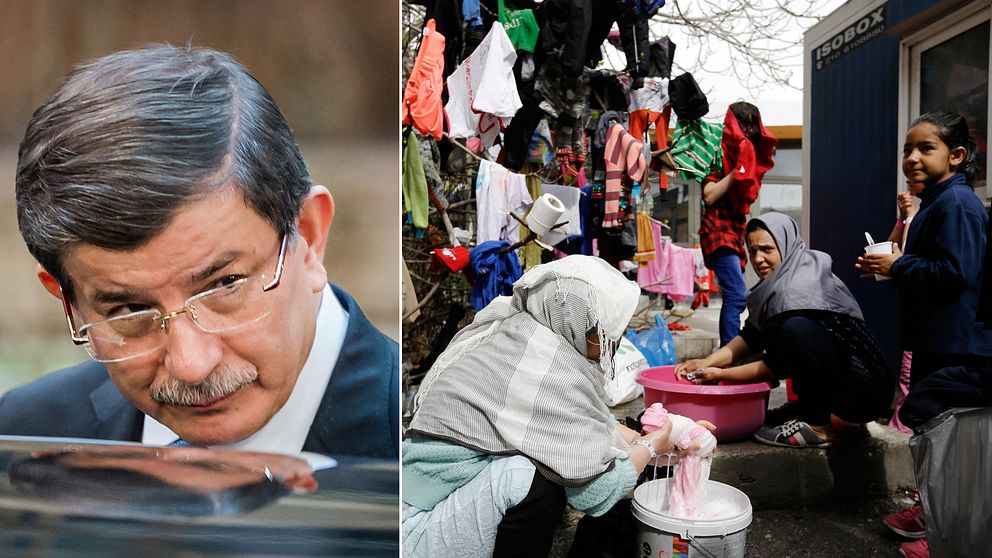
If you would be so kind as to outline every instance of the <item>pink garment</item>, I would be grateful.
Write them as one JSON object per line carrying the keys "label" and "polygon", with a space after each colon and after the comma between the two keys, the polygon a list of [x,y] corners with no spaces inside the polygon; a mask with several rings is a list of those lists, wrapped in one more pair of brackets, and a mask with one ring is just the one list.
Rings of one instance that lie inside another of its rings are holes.
{"label": "pink garment", "polygon": [[672,422],[671,441],[678,448],[686,450],[698,443],[698,448],[691,451],[683,457],[676,470],[669,499],[669,514],[678,517],[691,518],[697,516],[701,510],[706,494],[706,488],[710,473],[712,457],[716,447],[716,439],[709,430],[686,417],[668,413],[661,403],[655,403],[646,409],[641,419],[642,427],[646,432],[649,427],[653,429],[661,425],[666,418]]}
{"label": "pink garment", "polygon": [[695,254],[693,249],[688,249],[677,246],[669,240],[662,240],[661,225],[652,221],[650,225],[655,247],[655,259],[638,268],[637,283],[645,290],[652,292],[665,294],[675,302],[684,302],[693,296],[694,290],[695,264]]}
{"label": "pink garment", "polygon": [[893,416],[889,424],[894,428],[902,432],[909,434],[913,434],[913,430],[901,423],[898,417],[898,413],[908,394],[910,381],[910,372],[912,360],[912,351],[904,351],[902,355],[899,380],[899,392],[897,402]]}

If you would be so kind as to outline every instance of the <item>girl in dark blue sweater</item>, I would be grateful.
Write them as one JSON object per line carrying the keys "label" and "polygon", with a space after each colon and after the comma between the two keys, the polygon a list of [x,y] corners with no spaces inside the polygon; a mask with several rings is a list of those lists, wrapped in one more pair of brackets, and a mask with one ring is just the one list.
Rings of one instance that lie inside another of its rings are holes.
{"label": "girl in dark blue sweater", "polygon": [[903,311],[903,336],[905,349],[913,351],[910,389],[936,370],[944,367],[984,365],[992,355],[992,331],[985,330],[977,320],[978,301],[982,283],[983,262],[986,246],[987,211],[970,186],[975,178],[975,142],[971,139],[965,119],[957,113],[925,113],[914,120],[906,136],[903,153],[903,171],[909,182],[922,182],[925,186],[919,196],[922,202],[908,235],[904,254],[896,247],[893,255],[866,255],[860,258],[858,267],[868,276],[873,273],[891,277],[900,294]]}

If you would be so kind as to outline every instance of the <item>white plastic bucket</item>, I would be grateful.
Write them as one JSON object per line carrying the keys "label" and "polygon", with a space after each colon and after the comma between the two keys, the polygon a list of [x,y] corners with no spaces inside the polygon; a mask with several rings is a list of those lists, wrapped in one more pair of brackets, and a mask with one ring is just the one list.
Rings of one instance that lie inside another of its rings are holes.
{"label": "white plastic bucket", "polygon": [[745,554],[746,530],[752,519],[752,509],[749,498],[738,489],[725,484],[710,480],[707,486],[707,499],[733,502],[736,511],[732,514],[718,519],[689,519],[667,515],[661,511],[667,498],[668,479],[657,479],[643,484],[634,491],[632,511],[639,524],[638,540],[639,556],[645,558],[743,558]]}

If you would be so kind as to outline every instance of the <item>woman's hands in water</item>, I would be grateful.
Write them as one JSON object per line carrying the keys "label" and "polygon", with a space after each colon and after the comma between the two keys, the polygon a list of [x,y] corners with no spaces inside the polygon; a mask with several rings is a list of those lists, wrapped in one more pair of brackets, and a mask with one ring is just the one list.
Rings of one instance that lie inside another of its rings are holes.
{"label": "woman's hands in water", "polygon": [[680,381],[687,381],[698,384],[712,384],[722,379],[723,369],[716,367],[709,366],[705,359],[691,359],[675,366],[675,378]]}

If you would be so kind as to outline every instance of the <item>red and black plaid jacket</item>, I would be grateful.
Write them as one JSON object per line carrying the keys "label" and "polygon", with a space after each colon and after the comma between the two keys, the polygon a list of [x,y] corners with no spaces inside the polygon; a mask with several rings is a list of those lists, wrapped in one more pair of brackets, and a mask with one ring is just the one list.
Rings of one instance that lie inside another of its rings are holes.
{"label": "red and black plaid jacket", "polygon": [[[703,214],[699,231],[700,245],[703,254],[706,259],[719,247],[727,247],[740,255],[742,270],[746,264],[746,254],[744,242],[744,237],[747,215],[733,209],[730,196],[725,194],[711,205],[704,205]],[[707,176],[703,183],[703,189],[710,183],[722,178],[715,172]]]}

